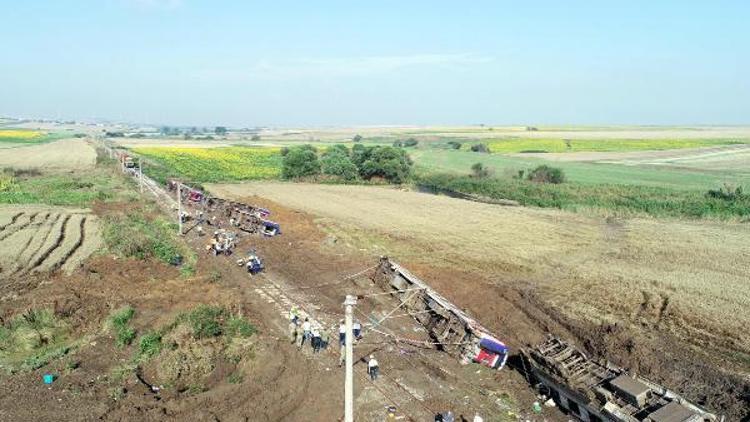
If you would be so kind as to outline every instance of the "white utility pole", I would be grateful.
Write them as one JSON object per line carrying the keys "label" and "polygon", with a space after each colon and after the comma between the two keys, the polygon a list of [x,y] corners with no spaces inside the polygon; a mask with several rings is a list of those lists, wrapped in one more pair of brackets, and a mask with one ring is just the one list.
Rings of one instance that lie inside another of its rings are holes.
{"label": "white utility pole", "polygon": [[178,211],[178,225],[179,235],[183,235],[182,224],[182,211],[181,190],[181,183],[177,182],[177,189]]}
{"label": "white utility pole", "polygon": [[139,184],[140,192],[142,195],[143,191],[143,175],[142,164],[142,160],[139,156],[138,160],[139,174]]}
{"label": "white utility pole", "polygon": [[347,295],[344,303],[345,309],[345,356],[346,360],[345,383],[345,407],[344,422],[354,422],[353,393],[353,334],[352,330],[353,322],[353,307],[357,302],[356,297],[352,295]]}

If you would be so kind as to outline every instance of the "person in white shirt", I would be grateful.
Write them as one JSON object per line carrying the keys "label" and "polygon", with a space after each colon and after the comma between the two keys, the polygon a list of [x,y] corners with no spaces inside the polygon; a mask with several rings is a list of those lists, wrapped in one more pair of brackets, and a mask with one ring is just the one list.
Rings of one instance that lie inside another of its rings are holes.
{"label": "person in white shirt", "polygon": [[310,323],[308,318],[305,318],[305,319],[302,325],[302,329],[303,333],[301,342],[300,343],[300,349],[303,345],[306,340],[311,340],[311,323]]}
{"label": "person in white shirt", "polygon": [[317,325],[312,327],[311,332],[311,343],[313,351],[313,353],[318,353],[321,347],[321,336],[319,327]]}
{"label": "person in white shirt", "polygon": [[346,327],[343,320],[340,321],[339,332],[339,342],[341,346],[345,346]]}
{"label": "person in white shirt", "polygon": [[369,358],[368,365],[367,369],[369,374],[372,381],[376,380],[379,374],[379,366],[377,361],[374,357],[374,355],[370,355]]}
{"label": "person in white shirt", "polygon": [[353,324],[353,335],[355,339],[359,340],[362,338],[361,331],[362,327],[360,322],[357,319]]}

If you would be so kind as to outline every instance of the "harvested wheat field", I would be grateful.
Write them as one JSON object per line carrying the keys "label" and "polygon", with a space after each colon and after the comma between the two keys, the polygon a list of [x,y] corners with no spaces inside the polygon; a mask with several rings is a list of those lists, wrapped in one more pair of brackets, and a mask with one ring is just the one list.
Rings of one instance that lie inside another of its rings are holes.
{"label": "harvested wheat field", "polygon": [[20,169],[38,168],[45,171],[54,170],[71,170],[91,168],[96,164],[96,151],[86,141],[79,139],[67,139],[44,144],[34,145],[14,148],[7,150],[0,155],[0,168],[9,167]]}
{"label": "harvested wheat field", "polygon": [[39,206],[0,206],[0,277],[5,278],[33,273],[60,270],[70,272],[79,266],[81,262],[99,248],[101,243],[97,219],[87,211]]}
{"label": "harvested wheat field", "polygon": [[660,327],[666,329],[693,344],[710,344],[714,347],[750,353],[750,333],[745,329],[750,323],[750,243],[750,227],[742,224],[593,217],[553,210],[498,206],[415,192],[367,186],[336,186],[280,183],[252,183],[227,185],[211,185],[209,189],[220,196],[237,198],[250,195],[256,195],[317,216],[335,240],[379,254],[390,254],[403,259],[416,260],[438,266],[465,268],[499,283],[531,282],[547,303],[570,318],[599,324],[616,322]]}

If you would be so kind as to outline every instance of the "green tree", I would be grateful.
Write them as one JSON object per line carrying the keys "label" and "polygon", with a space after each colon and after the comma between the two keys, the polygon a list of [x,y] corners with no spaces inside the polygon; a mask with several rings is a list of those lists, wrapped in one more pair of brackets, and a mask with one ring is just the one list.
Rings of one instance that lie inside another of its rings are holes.
{"label": "green tree", "polygon": [[351,160],[348,149],[342,145],[336,145],[325,152],[321,159],[321,163],[322,173],[328,175],[337,176],[345,180],[351,181],[358,177],[358,168]]}
{"label": "green tree", "polygon": [[361,170],[363,163],[369,159],[373,149],[373,147],[367,147],[361,144],[356,144],[352,147],[351,156],[352,162]]}
{"label": "green tree", "polygon": [[282,162],[282,177],[288,179],[319,175],[321,170],[321,165],[317,155],[316,149],[310,145],[301,146],[290,148],[286,155],[284,155]]}
{"label": "green tree", "polygon": [[356,142],[361,142],[363,138],[361,135],[357,134],[352,138],[352,139],[353,142],[358,143]]}
{"label": "green tree", "polygon": [[221,136],[223,136],[227,134],[227,128],[222,126],[216,126],[214,130],[215,134]]}
{"label": "green tree", "polygon": [[403,149],[395,148],[387,146],[375,147],[370,150],[369,156],[362,164],[359,168],[361,176],[366,179],[370,179],[374,177],[381,177],[392,183],[402,183],[407,180],[411,173],[412,161]]}

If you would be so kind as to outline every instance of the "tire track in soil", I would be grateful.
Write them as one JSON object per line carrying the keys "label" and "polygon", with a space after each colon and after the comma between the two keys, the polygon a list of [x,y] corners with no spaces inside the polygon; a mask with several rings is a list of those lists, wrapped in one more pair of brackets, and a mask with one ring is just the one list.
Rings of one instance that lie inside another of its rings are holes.
{"label": "tire track in soil", "polygon": [[64,217],[61,229],[59,230],[58,235],[56,239],[52,245],[48,248],[29,266],[25,272],[27,274],[37,269],[52,253],[56,249],[60,247],[65,239],[65,234],[67,227],[68,223],[72,216],[69,214]]}
{"label": "tire track in soil", "polygon": [[[59,268],[69,272],[74,268],[71,266],[80,266],[81,262],[94,252],[94,248],[99,248],[96,244],[97,232],[98,229],[95,217],[86,216],[81,226],[80,242]],[[86,243],[86,239],[88,239],[89,243]]]}
{"label": "tire track in soil", "polygon": [[16,222],[21,216],[25,214],[25,212],[19,212],[12,216],[10,222],[0,226],[0,232],[4,231],[7,227],[11,226],[16,223]]}
{"label": "tire track in soil", "polygon": [[36,212],[34,213],[29,215],[29,219],[27,222],[23,223],[21,225],[14,227],[10,228],[15,230],[7,232],[0,235],[0,241],[2,241],[6,239],[19,231],[24,229],[30,225],[31,224],[32,224],[36,217],[41,212]]}
{"label": "tire track in soil", "polygon": [[[32,235],[28,239],[25,245],[20,249],[15,258],[16,264],[15,274],[25,268],[47,241],[54,226],[60,218],[61,214],[56,214],[53,221],[49,220],[50,213],[47,213],[42,222],[38,224],[36,229]],[[27,260],[26,258],[22,264],[21,258],[27,250],[33,241],[42,229],[49,221],[51,229],[47,230],[42,241],[36,249],[31,253]]]}
{"label": "tire track in soil", "polygon": [[71,248],[71,249],[66,252],[61,259],[54,264],[50,269],[50,271],[54,271],[62,267],[70,258],[82,245],[84,242],[86,237],[85,232],[85,225],[87,221],[87,217],[84,216],[81,220],[79,224],[78,230],[79,234],[78,239]]}

